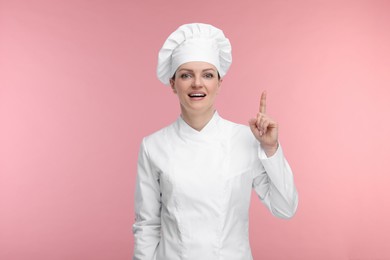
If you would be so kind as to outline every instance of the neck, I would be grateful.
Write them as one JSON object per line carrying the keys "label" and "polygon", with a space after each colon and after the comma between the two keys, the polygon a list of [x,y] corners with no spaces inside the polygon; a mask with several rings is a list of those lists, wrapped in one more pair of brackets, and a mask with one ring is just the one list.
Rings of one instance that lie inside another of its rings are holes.
{"label": "neck", "polygon": [[193,128],[198,131],[201,131],[211,119],[213,117],[215,110],[216,109],[212,108],[206,111],[198,112],[199,111],[194,112],[186,111],[186,110],[182,108],[181,114],[183,119],[187,124]]}

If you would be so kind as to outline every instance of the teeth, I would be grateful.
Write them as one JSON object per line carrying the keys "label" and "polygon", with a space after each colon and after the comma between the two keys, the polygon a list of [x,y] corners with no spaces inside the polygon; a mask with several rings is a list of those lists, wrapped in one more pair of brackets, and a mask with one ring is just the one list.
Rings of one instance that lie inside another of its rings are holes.
{"label": "teeth", "polygon": [[190,97],[205,97],[205,94],[197,93],[193,94],[189,94]]}

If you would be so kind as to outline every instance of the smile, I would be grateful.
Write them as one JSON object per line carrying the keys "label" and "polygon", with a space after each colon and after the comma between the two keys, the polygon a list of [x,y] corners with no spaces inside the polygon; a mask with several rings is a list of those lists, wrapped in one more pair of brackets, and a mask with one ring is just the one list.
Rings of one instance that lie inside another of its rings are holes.
{"label": "smile", "polygon": [[202,98],[206,96],[206,94],[202,93],[191,93],[187,95],[191,98]]}

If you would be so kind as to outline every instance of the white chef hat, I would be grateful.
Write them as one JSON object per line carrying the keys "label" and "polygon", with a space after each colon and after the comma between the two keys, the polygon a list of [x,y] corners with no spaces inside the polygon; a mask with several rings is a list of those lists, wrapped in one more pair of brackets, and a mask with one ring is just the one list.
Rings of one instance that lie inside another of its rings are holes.
{"label": "white chef hat", "polygon": [[197,23],[193,23],[191,24],[185,24],[181,26],[168,37],[158,54],[157,77],[164,85],[169,85],[169,80],[174,74],[179,66],[187,62],[194,61],[201,61],[210,63],[216,67],[221,77],[225,76],[232,62],[231,47],[229,40],[225,36],[223,31],[209,24]]}

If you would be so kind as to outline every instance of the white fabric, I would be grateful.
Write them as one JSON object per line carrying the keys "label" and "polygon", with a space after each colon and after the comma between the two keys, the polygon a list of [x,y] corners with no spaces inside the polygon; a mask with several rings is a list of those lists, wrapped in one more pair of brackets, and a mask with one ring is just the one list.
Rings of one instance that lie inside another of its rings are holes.
{"label": "white fabric", "polygon": [[204,38],[198,38],[196,39],[189,39],[182,43],[180,47],[175,49],[172,53],[172,64],[171,68],[170,75],[174,76],[173,75],[179,66],[185,63],[192,61],[203,61],[212,64],[216,67],[218,71],[220,71],[219,54],[218,46],[216,45],[215,41],[210,39]]}
{"label": "white fabric", "polygon": [[209,123],[200,131],[193,129],[180,117],[171,125],[145,138],[142,143],[139,155],[135,203],[136,221],[133,227],[135,239],[134,260],[174,260],[178,259],[201,260],[247,260],[252,259],[248,235],[248,211],[253,187],[261,200],[276,217],[289,218],[295,214],[298,202],[298,197],[295,187],[291,170],[280,146],[275,154],[268,158],[247,126],[236,124],[223,119],[216,112]]}
{"label": "white fabric", "polygon": [[185,24],[181,26],[169,36],[163,45],[158,55],[157,76],[162,83],[169,86],[169,80],[174,74],[179,66],[187,62],[198,61],[208,62],[216,67],[221,77],[225,76],[232,62],[231,49],[230,41],[225,36],[221,30],[211,25],[199,23],[194,23],[190,24]]}

